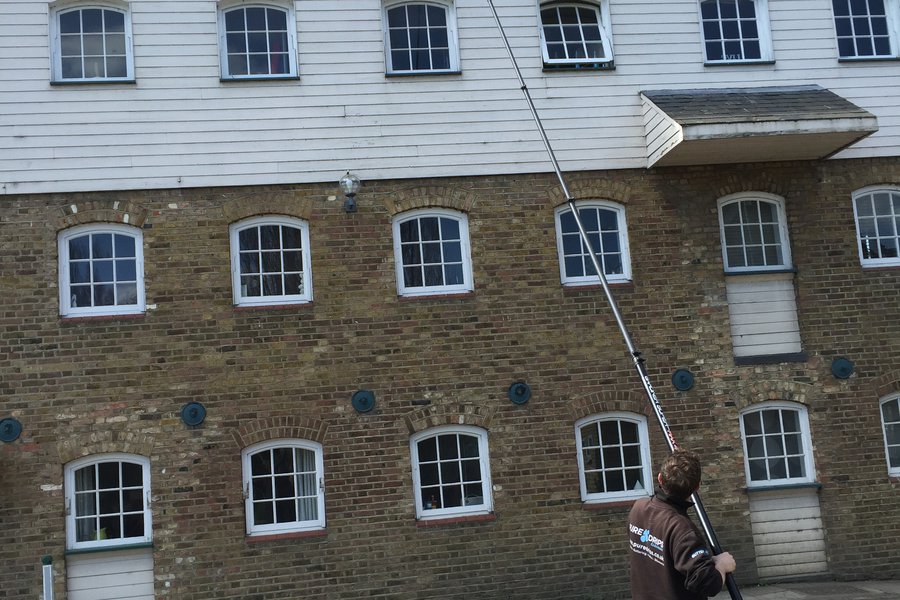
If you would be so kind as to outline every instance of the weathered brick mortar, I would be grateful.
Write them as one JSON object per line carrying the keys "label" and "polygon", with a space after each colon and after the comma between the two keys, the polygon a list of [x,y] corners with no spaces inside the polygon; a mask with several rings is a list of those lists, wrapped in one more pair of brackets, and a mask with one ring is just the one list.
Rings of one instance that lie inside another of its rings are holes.
{"label": "weathered brick mortar", "polygon": [[[666,450],[606,302],[598,289],[561,289],[552,211],[564,201],[554,176],[544,175],[365,182],[356,215],[344,214],[332,184],[3,197],[0,212],[0,416],[13,415],[25,426],[19,441],[0,445],[0,510],[10,526],[0,533],[0,578],[10,599],[34,598],[40,588],[40,556],[53,555],[57,598],[65,600],[63,464],[96,451],[135,452],[151,459],[157,598],[360,598],[616,598],[626,594],[622,529],[627,506],[585,511],[579,498],[573,425],[577,419],[605,409],[647,414],[654,461]],[[705,453],[704,499],[724,545],[738,556],[743,583],[755,574],[738,416],[741,408],[770,399],[800,402],[808,407],[831,570],[837,577],[900,576],[894,558],[900,536],[900,500],[887,474],[877,399],[900,390],[899,270],[867,271],[859,266],[850,194],[874,183],[900,183],[900,162],[894,159],[577,173],[569,184],[577,198],[599,197],[626,204],[635,282],[614,292],[680,445]],[[806,363],[737,366],[733,364],[716,207],[718,197],[740,191],[773,192],[786,198],[803,344],[810,357]],[[157,306],[140,319],[60,321],[58,313],[57,232],[84,221],[66,221],[72,204],[76,215],[143,227],[147,302]],[[246,544],[240,458],[243,446],[286,435],[322,442],[325,456],[327,533],[325,537]],[[488,430],[496,520],[423,529],[415,527],[408,436],[427,427],[460,419]],[[236,220],[272,212],[310,220],[314,304],[291,310],[236,311],[232,305],[228,226]],[[468,212],[476,291],[462,297],[397,300],[391,235],[391,216],[415,206],[439,206]],[[203,425],[190,429],[179,420],[182,405],[200,400],[209,412]],[[357,388],[376,392],[376,408],[364,416],[353,411],[349,399]],[[505,395],[509,384],[521,379],[533,388],[530,403],[515,407]],[[693,390],[677,393],[668,382],[675,368],[690,368],[697,378]],[[829,366],[837,355],[853,359],[857,372],[848,380],[835,380]]]}

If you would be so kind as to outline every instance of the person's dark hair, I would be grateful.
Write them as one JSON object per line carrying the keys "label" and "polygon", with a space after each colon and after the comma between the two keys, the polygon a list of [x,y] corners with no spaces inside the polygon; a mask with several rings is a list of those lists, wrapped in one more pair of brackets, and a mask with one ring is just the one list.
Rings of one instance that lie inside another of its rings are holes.
{"label": "person's dark hair", "polygon": [[699,486],[701,478],[701,467],[699,457],[690,450],[678,449],[665,459],[660,469],[661,481],[661,487],[668,495],[678,499],[687,500]]}

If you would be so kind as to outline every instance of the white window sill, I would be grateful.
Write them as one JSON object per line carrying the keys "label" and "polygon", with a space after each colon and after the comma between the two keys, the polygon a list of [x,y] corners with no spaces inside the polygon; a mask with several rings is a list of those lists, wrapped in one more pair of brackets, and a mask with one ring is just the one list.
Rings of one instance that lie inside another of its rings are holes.
{"label": "white window sill", "polygon": [[121,551],[148,548],[153,548],[153,542],[141,542],[140,543],[126,544],[117,544],[85,548],[67,549],[63,554],[68,555],[85,554],[103,552]]}
{"label": "white window sill", "polygon": [[749,486],[745,488],[746,493],[773,491],[782,490],[811,488],[819,490],[824,486],[820,482],[814,481],[809,482],[789,483],[780,484],[764,485]]}

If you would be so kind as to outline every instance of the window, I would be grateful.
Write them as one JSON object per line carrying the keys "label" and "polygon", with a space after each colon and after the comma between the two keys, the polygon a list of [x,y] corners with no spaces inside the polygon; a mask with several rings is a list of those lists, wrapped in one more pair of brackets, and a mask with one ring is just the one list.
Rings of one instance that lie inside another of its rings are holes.
{"label": "window", "polygon": [[51,70],[53,82],[65,82],[130,81],[134,79],[133,68],[131,22],[128,8],[105,6],[80,6],[52,11],[50,21],[51,45]]}
{"label": "window", "polygon": [[[614,282],[630,281],[631,271],[624,207],[610,202],[593,201],[578,203],[579,215],[608,281]],[[573,285],[596,284],[599,280],[590,257],[589,251],[582,239],[572,212],[567,205],[556,209],[557,243],[562,284]]]}
{"label": "window", "polygon": [[59,237],[60,283],[60,311],[63,316],[86,316],[142,313],[144,309],[144,294],[142,240],[141,230],[133,227],[111,224],[81,226],[64,231]]}
{"label": "window", "polygon": [[721,63],[763,61],[769,61],[773,59],[769,36],[767,0],[704,0],[699,3],[704,44],[705,57],[706,63]]}
{"label": "window", "polygon": [[430,2],[410,2],[398,4],[390,4],[385,7],[385,51],[387,72],[392,74],[405,73],[442,72],[459,72],[459,64],[456,35],[455,10],[453,4]]}
{"label": "window", "polygon": [[247,79],[296,77],[297,71],[294,16],[293,9],[267,5],[242,5],[219,12],[221,67],[223,79]]}
{"label": "window", "polygon": [[492,509],[491,486],[488,459],[488,443],[486,431],[474,427],[457,426],[436,428],[418,434],[412,438],[411,447],[416,514],[419,519],[490,513]]}
{"label": "window", "polygon": [[544,66],[573,66],[612,63],[613,55],[611,40],[607,25],[609,21],[608,6],[604,1],[601,7],[591,4],[546,4],[541,7],[541,38]]}
{"label": "window", "polygon": [[773,196],[759,194],[754,196],[729,197],[720,200],[720,228],[726,272],[783,270],[791,267],[790,251],[787,238],[786,220],[782,201]]}
{"label": "window", "polygon": [[246,220],[231,226],[232,272],[234,296],[234,303],[240,306],[281,304],[311,302],[312,296],[308,224],[304,221],[285,217],[264,217]]}
{"label": "window", "polygon": [[399,216],[394,221],[394,245],[398,282],[398,290],[401,295],[421,295],[466,292],[473,290],[467,220],[465,214],[444,210],[425,210]]}
{"label": "window", "polygon": [[646,420],[643,416],[615,413],[580,419],[575,426],[582,501],[613,501],[648,496],[653,487]]}
{"label": "window", "polygon": [[244,450],[242,454],[247,530],[248,535],[268,534],[323,529],[325,525],[323,447],[318,443],[296,440],[276,440],[255,445]]}
{"label": "window", "polygon": [[900,213],[900,189],[865,189],[854,194],[854,211],[856,222],[861,264],[865,267],[890,266],[900,265]]}
{"label": "window", "polygon": [[897,40],[898,22],[900,18],[900,9],[896,0],[832,0],[839,56],[844,59],[860,59],[898,56]]}
{"label": "window", "polygon": [[148,459],[138,456],[112,454],[81,459],[69,464],[65,470],[65,478],[67,525],[67,548],[74,549],[108,547],[151,542],[151,514],[149,508],[150,483]]}
{"label": "window", "polygon": [[807,415],[805,407],[784,403],[766,403],[743,413],[741,417],[741,427],[745,456],[745,470],[749,486],[811,482],[815,479]]}
{"label": "window", "polygon": [[881,411],[886,452],[889,472],[890,476],[900,476],[900,394],[896,394],[882,400],[881,405]]}

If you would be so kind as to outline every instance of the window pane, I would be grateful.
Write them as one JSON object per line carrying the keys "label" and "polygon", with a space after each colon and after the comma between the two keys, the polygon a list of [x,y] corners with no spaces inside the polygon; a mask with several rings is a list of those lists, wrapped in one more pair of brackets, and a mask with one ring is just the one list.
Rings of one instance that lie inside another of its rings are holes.
{"label": "window pane", "polygon": [[106,489],[117,488],[120,486],[119,471],[119,462],[104,462],[97,465],[99,489]]}
{"label": "window pane", "polygon": [[247,31],[258,31],[266,29],[266,20],[265,9],[260,7],[246,8]]}
{"label": "window pane", "polygon": [[775,433],[781,431],[781,427],[780,410],[761,410],[764,430],[767,433]]}
{"label": "window pane", "polygon": [[424,269],[424,286],[438,286],[446,284],[443,279],[443,270],[441,266],[426,266]]}
{"label": "window pane", "polygon": [[900,422],[900,399],[885,402],[881,405],[883,420],[887,423],[891,423]]}
{"label": "window pane", "polygon": [[272,473],[272,467],[270,451],[267,450],[253,454],[250,458],[251,460],[251,474],[254,476],[264,475]]}
{"label": "window pane", "polygon": [[763,481],[768,479],[768,476],[766,468],[765,459],[761,459],[757,460],[749,460],[749,468],[751,481]]}
{"label": "window pane", "polygon": [[76,10],[74,11],[66,12],[59,15],[60,32],[63,34],[70,33],[80,33],[81,29],[81,10]]}
{"label": "window pane", "polygon": [[433,461],[437,461],[437,445],[436,438],[432,437],[419,441],[417,444],[418,457],[420,462]]}
{"label": "window pane", "polygon": [[143,510],[143,489],[129,489],[122,492],[123,510],[125,512],[134,512]]}
{"label": "window pane", "polygon": [[113,261],[109,260],[105,260],[103,261],[95,261],[93,264],[93,280],[96,282],[109,282],[113,281]]}
{"label": "window pane", "polygon": [[120,512],[120,490],[115,490],[113,491],[103,491],[98,493],[99,501],[99,515],[109,514]]}
{"label": "window pane", "polygon": [[267,10],[268,26],[270,30],[287,30],[287,14],[285,11],[276,9],[268,8]]}
{"label": "window pane", "polygon": [[417,267],[407,267],[403,269],[404,277],[404,283],[405,287],[421,287],[423,284],[423,277],[422,270]]}
{"label": "window pane", "polygon": [[[75,472],[75,492],[93,490],[97,489],[95,467],[92,465],[80,469]],[[94,514],[92,513],[77,513],[80,514]]]}
{"label": "window pane", "polygon": [[799,419],[799,415],[798,411],[788,410],[781,411],[783,427],[785,432],[800,432]]}
{"label": "window pane", "polygon": [[92,258],[110,258],[113,256],[112,251],[112,234],[95,234],[92,236]]}
{"label": "window pane", "polygon": [[122,537],[122,534],[120,524],[120,518],[117,514],[116,516],[100,517],[99,520],[100,529],[98,534],[97,539],[118,539]]}
{"label": "window pane", "polygon": [[102,11],[99,9],[85,9],[81,11],[82,15],[82,22],[83,32],[90,33],[102,32]]}
{"label": "window pane", "polygon": [[480,460],[466,460],[462,462],[463,480],[467,482],[476,482],[481,480]]}
{"label": "window pane", "polygon": [[72,262],[69,267],[70,275],[70,283],[90,283],[90,264],[87,262]]}
{"label": "window pane", "polygon": [[254,524],[259,525],[274,524],[274,517],[273,502],[256,502],[253,504],[254,516]]}
{"label": "window pane", "polygon": [[129,538],[132,537],[142,537],[144,534],[144,517],[143,513],[139,513],[133,514],[124,515],[122,519],[123,523],[123,537]]}
{"label": "window pane", "polygon": [[629,446],[623,448],[624,466],[641,466],[641,455],[639,446]]}
{"label": "window pane", "polygon": [[460,485],[453,485],[442,489],[443,505],[444,508],[456,507],[463,506],[462,489]]}
{"label": "window pane", "polygon": [[407,5],[407,15],[409,27],[423,27],[427,25],[425,5],[419,4],[415,5]]}
{"label": "window pane", "polygon": [[604,478],[606,490],[608,492],[625,491],[624,472],[617,470],[615,471],[608,471],[604,473]]}
{"label": "window pane", "polygon": [[787,478],[786,460],[782,458],[768,458],[768,464],[770,479],[782,479]]}
{"label": "window pane", "polygon": [[273,481],[271,477],[263,477],[261,478],[254,478],[252,482],[252,495],[255,500],[263,500],[272,499],[274,495],[273,486]]}
{"label": "window pane", "polygon": [[437,485],[439,482],[438,469],[438,465],[435,463],[421,464],[421,456],[420,459],[420,475],[421,485],[426,486]]}
{"label": "window pane", "polygon": [[441,435],[438,437],[439,455],[441,460],[445,460],[449,459],[458,458],[459,455],[457,445],[457,437],[454,433],[447,435]]}
{"label": "window pane", "polygon": [[479,456],[479,449],[478,438],[474,436],[464,435],[459,436],[460,456],[464,458],[471,458]]}
{"label": "window pane", "polygon": [[599,424],[601,438],[603,445],[611,445],[620,443],[618,424],[618,421],[604,421]]}
{"label": "window pane", "polygon": [[440,475],[442,484],[455,483],[461,481],[460,466],[459,462],[453,461],[453,462],[440,463]]}
{"label": "window pane", "polygon": [[620,448],[618,446],[610,448],[603,448],[603,465],[605,469],[615,468],[623,467]]}
{"label": "window pane", "polygon": [[281,254],[276,252],[265,252],[261,254],[262,264],[262,273],[274,273],[281,272]]}

